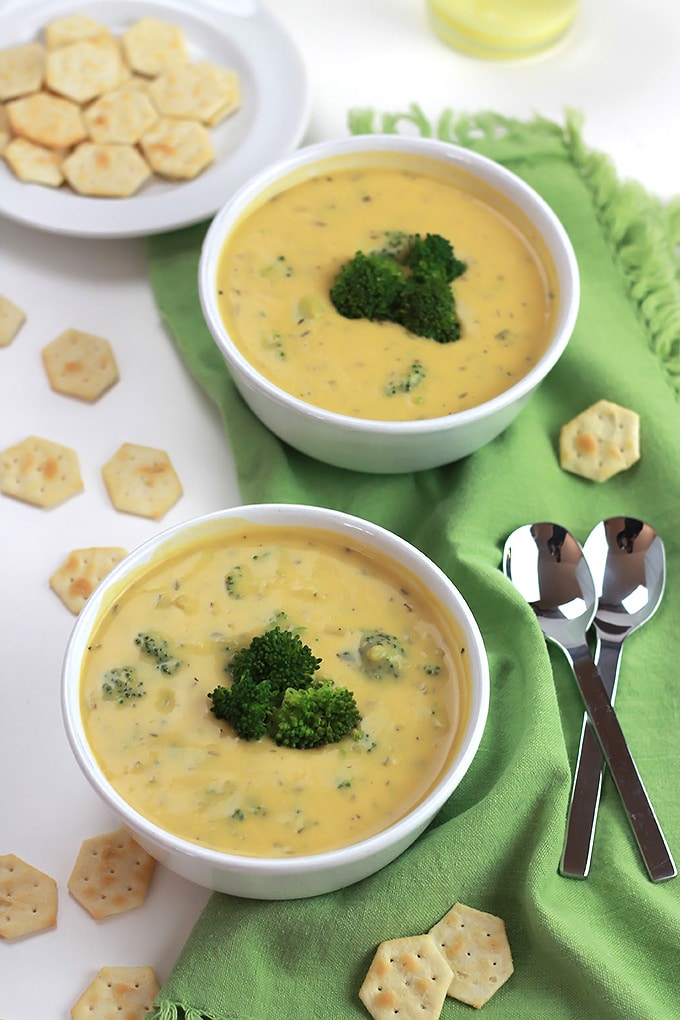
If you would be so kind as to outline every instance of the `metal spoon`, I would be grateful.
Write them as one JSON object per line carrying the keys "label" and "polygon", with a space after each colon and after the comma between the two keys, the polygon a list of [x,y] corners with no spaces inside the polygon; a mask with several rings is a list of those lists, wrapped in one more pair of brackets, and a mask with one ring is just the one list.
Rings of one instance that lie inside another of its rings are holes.
{"label": "metal spoon", "polygon": [[661,881],[675,876],[677,871],[611,703],[593,661],[586,639],[586,633],[592,622],[597,603],[593,578],[580,545],[566,529],[554,523],[538,523],[521,527],[511,534],[505,544],[503,566],[505,573],[533,608],[545,637],[562,649],[570,662],[589,717],[620,795],[651,879]]}
{"label": "metal spoon", "polygon": [[[613,705],[615,699],[623,641],[653,615],[661,600],[665,585],[665,550],[661,538],[650,525],[633,518],[612,517],[598,523],[585,541],[583,551],[590,567],[599,601],[593,623],[597,639],[594,657],[600,676]],[[586,712],[583,720],[560,872],[568,877],[585,878],[589,872],[605,762]]]}

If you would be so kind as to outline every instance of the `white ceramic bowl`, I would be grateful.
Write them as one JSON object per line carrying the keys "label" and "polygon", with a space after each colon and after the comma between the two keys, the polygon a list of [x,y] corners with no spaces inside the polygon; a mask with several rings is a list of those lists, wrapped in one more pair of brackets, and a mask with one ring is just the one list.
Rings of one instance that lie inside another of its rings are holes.
{"label": "white ceramic bowl", "polygon": [[[215,217],[205,237],[199,269],[199,294],[206,323],[244,400],[269,429],[296,449],[335,466],[368,472],[389,473],[426,469],[460,459],[498,436],[512,421],[562,354],[574,328],[579,302],[579,277],[576,259],[566,231],[552,209],[531,187],[498,163],[466,149],[433,139],[367,135],[316,144],[296,151],[262,171],[241,188]],[[553,333],[545,353],[528,374],[502,394],[468,410],[432,419],[404,422],[360,419],[321,409],[292,396],[260,374],[235,345],[224,324],[217,302],[217,269],[224,242],[239,220],[263,199],[283,190],[292,182],[320,173],[323,169],[382,162],[426,157],[436,160],[446,168],[460,168],[505,195],[536,228],[552,258],[558,282],[559,304]]]}
{"label": "white ceramic bowl", "polygon": [[[88,599],[75,624],[64,659],[62,683],[62,709],[67,737],[76,759],[87,780],[120,821],[150,854],[176,873],[205,887],[245,897],[271,899],[307,897],[344,887],[372,874],[393,860],[416,839],[461,782],[478,748],[487,718],[489,695],[488,665],[482,638],[469,608],[451,581],[433,562],[408,543],[381,527],[344,513],[315,507],[286,504],[262,504],[225,510],[177,525],[146,542],[119,564]],[[96,622],[117,597],[129,576],[162,557],[166,549],[176,550],[186,540],[232,531],[244,520],[250,523],[299,527],[303,535],[309,528],[323,528],[372,548],[418,577],[453,618],[454,630],[465,647],[468,666],[467,715],[452,761],[429,795],[398,822],[376,835],[342,849],[313,855],[281,859],[238,856],[207,849],[172,835],[138,813],[110,786],[87,739],[80,708],[81,662]]]}

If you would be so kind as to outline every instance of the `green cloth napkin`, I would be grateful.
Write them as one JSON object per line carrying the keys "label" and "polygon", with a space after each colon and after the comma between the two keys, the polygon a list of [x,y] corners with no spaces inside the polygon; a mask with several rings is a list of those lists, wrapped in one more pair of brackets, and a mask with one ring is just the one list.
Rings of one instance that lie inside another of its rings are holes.
{"label": "green cloth napkin", "polygon": [[[648,880],[613,783],[606,775],[590,877],[581,883],[557,874],[582,708],[566,659],[545,644],[533,614],[499,571],[504,540],[517,525],[549,519],[568,527],[581,541],[602,517],[623,514],[648,520],[663,536],[668,554],[668,581],[664,602],[654,619],[631,638],[624,648],[617,705],[619,716],[671,847],[680,860],[679,730],[680,506],[680,287],[675,243],[680,233],[680,202],[664,206],[634,182],[620,183],[607,157],[586,149],[574,114],[562,125],[541,119],[522,124],[493,114],[455,117],[448,111],[432,126],[416,106],[402,114],[376,116],[370,111],[352,111],[349,126],[355,132],[415,130],[476,149],[508,166],[540,192],[563,221],[576,250],[583,284],[578,326],[562,359],[508,431],[474,455],[444,468],[399,476],[370,476],[325,466],[289,448],[266,430],[242,404],[202,320],[196,290],[196,269],[204,225],[149,239],[149,271],[159,309],[187,368],[220,408],[236,462],[243,500],[324,504],[372,519],[404,536],[434,559],[456,583],[476,616],[489,651],[491,707],[482,744],[468,774],[425,834],[397,861],[352,888],[308,900],[265,903],[213,894],[156,1001],[155,1020],[208,1017],[212,1020],[348,1020],[368,1017],[356,994],[379,941],[427,931],[457,900],[504,917],[516,972],[484,1008],[486,1018],[678,1020],[680,989],[677,971],[680,936],[680,878],[657,886]],[[640,412],[642,458],[633,468],[598,486],[559,468],[556,445],[561,424],[602,397]],[[468,1016],[471,1008],[447,998],[441,1015],[446,1020]]]}

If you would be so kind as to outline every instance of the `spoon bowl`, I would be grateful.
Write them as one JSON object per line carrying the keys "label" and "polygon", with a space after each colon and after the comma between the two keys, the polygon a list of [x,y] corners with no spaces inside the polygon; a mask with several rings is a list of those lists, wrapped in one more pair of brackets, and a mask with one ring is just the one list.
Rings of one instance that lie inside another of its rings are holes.
{"label": "spoon bowl", "polygon": [[597,605],[597,598],[594,581],[580,546],[567,530],[559,525],[547,522],[524,526],[516,530],[506,542],[504,556],[504,571],[535,612],[545,636],[561,647],[569,647],[579,642],[592,623]]}
{"label": "spoon bowl", "polygon": [[657,532],[648,523],[629,517],[613,517],[602,521],[594,527],[584,544],[583,550],[590,567],[599,603],[594,619],[595,630],[600,638],[621,643],[631,633],[643,624],[656,612],[664,592],[666,571],[664,544]]}

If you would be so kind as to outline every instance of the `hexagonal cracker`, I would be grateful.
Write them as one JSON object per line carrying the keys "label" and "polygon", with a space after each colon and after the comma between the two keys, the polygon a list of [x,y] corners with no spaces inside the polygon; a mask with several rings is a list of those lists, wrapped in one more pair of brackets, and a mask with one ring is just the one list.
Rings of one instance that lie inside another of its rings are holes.
{"label": "hexagonal cracker", "polygon": [[85,110],[84,117],[93,141],[98,143],[135,144],[159,119],[158,111],[147,94],[137,85],[131,87],[125,85],[100,97]]}
{"label": "hexagonal cracker", "polygon": [[128,197],[136,193],[151,175],[151,168],[134,146],[88,142],[82,142],[62,162],[62,171],[69,184],[78,194],[101,197]]}
{"label": "hexagonal cracker", "polygon": [[123,33],[121,40],[124,54],[129,67],[136,72],[150,77],[154,77],[175,66],[188,63],[189,57],[184,34],[179,26],[151,17],[143,17]]}
{"label": "hexagonal cracker", "polygon": [[108,28],[103,24],[86,15],[76,13],[59,17],[47,23],[44,29],[45,42],[48,49],[56,49],[82,40],[96,38],[101,36],[110,35]]}
{"label": "hexagonal cracker", "polygon": [[7,346],[16,336],[26,320],[26,313],[9,299],[5,296],[0,294],[0,346]]}
{"label": "hexagonal cracker", "polygon": [[453,973],[447,995],[476,1008],[481,1008],[510,977],[514,969],[503,920],[494,915],[480,911],[461,903],[457,903],[431,928],[429,932]]}
{"label": "hexagonal cracker", "polygon": [[49,508],[57,505],[84,489],[77,454],[72,449],[37,436],[29,436],[19,443],[0,452],[0,491],[7,495],[42,508]]}
{"label": "hexagonal cracker", "polygon": [[195,64],[170,70],[151,82],[149,92],[161,115],[165,117],[197,120],[212,127],[229,114],[235,112],[240,104],[240,85],[238,75],[234,70],[218,66],[207,61],[200,61]]}
{"label": "hexagonal cracker", "polygon": [[78,103],[83,104],[115,88],[120,83],[122,70],[120,54],[114,39],[108,44],[101,39],[84,39],[48,52],[46,60],[45,76],[47,85],[52,91]]}
{"label": "hexagonal cracker", "polygon": [[54,149],[67,149],[86,138],[87,132],[79,105],[64,97],[53,95],[43,91],[8,102],[6,108],[11,128],[15,136],[21,136],[39,145]]}
{"label": "hexagonal cracker", "polygon": [[113,506],[118,510],[158,520],[182,496],[182,486],[167,453],[159,449],[125,442],[102,469],[103,479]]}
{"label": "hexagonal cracker", "polygon": [[639,435],[639,415],[633,411],[603,399],[589,407],[563,426],[560,433],[559,448],[560,464],[563,469],[596,482],[606,481],[614,475],[629,468],[640,458]]}
{"label": "hexagonal cracker", "polygon": [[400,1020],[438,1020],[452,977],[452,971],[431,937],[426,934],[384,941],[379,945],[359,992],[360,999],[374,1020],[387,1020],[398,1013]]}
{"label": "hexagonal cracker", "polygon": [[106,339],[74,328],[68,328],[42,349],[42,358],[51,388],[57,392],[91,402],[99,398],[118,381],[119,375],[116,360],[110,344]]}
{"label": "hexagonal cracker", "polygon": [[56,593],[63,603],[74,615],[78,614],[94,589],[126,555],[126,549],[119,547],[92,547],[81,549],[74,549],[51,576],[49,582],[51,589]]}
{"label": "hexagonal cracker", "polygon": [[40,89],[43,83],[45,60],[45,51],[43,45],[34,42],[11,47],[0,50],[0,102],[32,93]]}
{"label": "hexagonal cracker", "polygon": [[138,967],[103,967],[82,994],[71,1010],[72,1020],[90,1020],[119,1015],[127,1020],[141,1020],[151,1010],[154,1000],[160,989],[153,967],[147,966]]}
{"label": "hexagonal cracker", "polygon": [[7,940],[33,934],[55,926],[57,917],[58,892],[55,880],[13,854],[0,855],[0,937]]}
{"label": "hexagonal cracker", "polygon": [[208,130],[196,120],[177,120],[170,118],[162,118],[141,137],[140,146],[143,154],[152,169],[161,176],[174,180],[186,180],[193,179],[215,159],[214,151]]}
{"label": "hexagonal cracker", "polygon": [[156,862],[133,838],[126,830],[121,829],[86,839],[82,844],[67,884],[68,890],[77,902],[96,920],[131,910],[144,903]]}
{"label": "hexagonal cracker", "polygon": [[41,184],[47,187],[57,188],[62,184],[64,179],[61,171],[62,151],[45,147],[22,137],[11,138],[4,151],[4,159],[16,177],[21,181]]}

